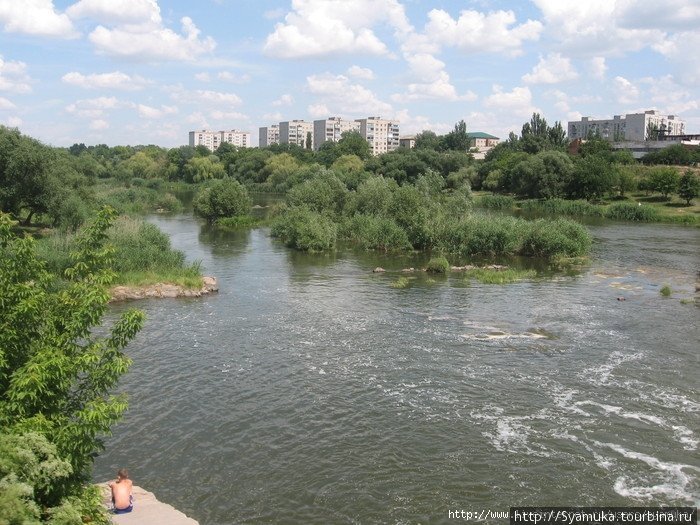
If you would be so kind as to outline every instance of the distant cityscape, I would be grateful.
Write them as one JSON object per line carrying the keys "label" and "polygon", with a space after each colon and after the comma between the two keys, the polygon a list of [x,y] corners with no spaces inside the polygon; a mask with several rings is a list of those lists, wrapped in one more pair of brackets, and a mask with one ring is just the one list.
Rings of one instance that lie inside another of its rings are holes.
{"label": "distant cityscape", "polygon": [[[368,143],[372,154],[377,155],[393,151],[401,147],[414,148],[416,135],[400,136],[400,124],[398,120],[386,119],[376,116],[351,120],[335,116],[312,121],[298,120],[283,121],[258,128],[258,147],[266,147],[276,144],[291,144],[316,151],[326,142],[339,142],[344,132],[357,131]],[[670,141],[693,146],[700,146],[700,135],[686,135],[686,123],[676,115],[664,115],[655,110],[648,110],[643,113],[616,115],[611,119],[595,120],[585,116],[576,121],[569,121],[567,129],[569,141],[584,140],[593,134],[615,143],[616,147],[630,149],[637,158],[651,150],[666,147]],[[189,146],[203,145],[214,152],[223,142],[245,148],[252,147],[251,132],[233,129],[224,131],[189,131]],[[476,159],[483,158],[488,151],[500,142],[500,138],[484,132],[469,132],[470,146]]]}

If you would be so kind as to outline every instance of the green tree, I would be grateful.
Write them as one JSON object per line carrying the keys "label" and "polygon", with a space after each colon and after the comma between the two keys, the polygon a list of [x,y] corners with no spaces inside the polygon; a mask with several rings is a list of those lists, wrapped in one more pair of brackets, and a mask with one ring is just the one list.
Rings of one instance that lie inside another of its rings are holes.
{"label": "green tree", "polygon": [[365,160],[371,156],[371,152],[369,144],[358,131],[345,131],[342,135],[337,145],[336,152],[338,156],[347,155],[355,155],[361,159]]}
{"label": "green tree", "polygon": [[440,146],[440,138],[432,131],[428,130],[424,130],[416,135],[415,149],[425,149],[437,151]]}
{"label": "green tree", "polygon": [[531,156],[517,164],[513,170],[511,183],[518,194],[534,198],[550,198],[561,197],[570,181],[574,166],[569,156],[559,151],[544,151]]}
{"label": "green tree", "polygon": [[634,170],[632,166],[625,165],[618,168],[618,175],[617,186],[620,197],[625,197],[626,194],[637,189],[637,178]]}
{"label": "green tree", "polygon": [[306,136],[305,145],[305,149],[307,150],[311,150],[312,148],[312,134],[311,132],[307,132]]}
{"label": "green tree", "polygon": [[444,136],[440,138],[440,149],[444,150],[463,151],[468,151],[470,144],[470,139],[467,133],[467,127],[464,120],[461,120],[455,124],[454,129]]}
{"label": "green tree", "polygon": [[648,178],[649,186],[652,190],[662,194],[664,198],[668,198],[669,195],[676,192],[678,188],[680,180],[680,177],[676,169],[671,167],[658,167],[651,169]]}
{"label": "green tree", "polygon": [[189,182],[199,182],[214,179],[222,179],[226,174],[223,164],[220,163],[218,158],[214,155],[209,155],[206,157],[200,157],[196,156],[190,159],[185,166],[186,180]]}
{"label": "green tree", "polygon": [[233,179],[225,179],[220,181],[216,181],[209,186],[200,190],[193,202],[194,212],[211,223],[215,222],[218,218],[245,216],[249,214],[252,203],[245,187],[237,181]]}
{"label": "green tree", "polygon": [[[87,497],[85,483],[89,478],[94,455],[102,449],[102,439],[127,407],[125,396],[110,394],[120,376],[125,373],[132,361],[122,351],[142,327],[144,313],[133,309],[123,313],[105,337],[98,336],[93,329],[101,324],[110,297],[106,289],[116,275],[109,268],[114,250],[104,244],[115,213],[107,207],[78,235],[76,252],[72,254],[73,264],[65,273],[66,284],[60,287],[54,285],[54,277],[45,270],[45,264],[37,258],[32,237],[18,238],[12,232],[12,222],[7,215],[0,215],[0,361],[0,426],[6,434],[25,435],[24,443],[31,448],[46,449],[43,457],[54,456],[68,464],[67,468],[54,464],[55,471],[46,473],[41,490],[35,490],[31,497],[43,508],[60,506],[65,499]],[[41,434],[55,447],[55,451],[26,435],[33,433]],[[15,481],[22,483],[21,477],[14,477]]]}
{"label": "green tree", "polygon": [[595,200],[599,200],[607,193],[611,192],[618,182],[617,169],[608,161],[604,155],[588,155],[578,160],[575,166],[573,176],[568,185],[568,192],[571,197],[579,199]]}
{"label": "green tree", "polygon": [[687,170],[681,178],[679,183],[678,194],[681,198],[685,200],[687,205],[689,205],[693,199],[700,196],[700,177],[692,172],[691,170]]}

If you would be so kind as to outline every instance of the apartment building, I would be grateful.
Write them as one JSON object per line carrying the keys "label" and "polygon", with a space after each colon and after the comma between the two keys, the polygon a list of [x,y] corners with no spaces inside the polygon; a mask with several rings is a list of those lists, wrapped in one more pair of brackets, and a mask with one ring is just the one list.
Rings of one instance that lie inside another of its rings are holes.
{"label": "apartment building", "polygon": [[273,144],[279,144],[279,137],[280,137],[278,124],[274,124],[272,125],[259,128],[259,148],[267,147]]}
{"label": "apartment building", "polygon": [[369,118],[356,120],[360,125],[360,133],[368,142],[373,155],[378,155],[396,150],[400,146],[399,122],[378,117],[367,117]]}
{"label": "apartment building", "polygon": [[411,149],[415,148],[416,139],[416,135],[409,135],[407,136],[401,137],[399,140],[399,146],[403,148]]}
{"label": "apartment building", "polygon": [[648,110],[643,113],[626,114],[625,116],[616,115],[611,119],[592,120],[588,117],[583,117],[580,121],[568,122],[568,140],[585,139],[591,134],[598,134],[603,138],[610,141],[643,141],[658,138],[658,135],[683,135],[685,131],[685,122],[675,115],[665,115],[653,110]]}
{"label": "apartment building", "polygon": [[310,147],[313,147],[313,136],[314,126],[312,122],[307,122],[303,120],[292,120],[292,121],[279,122],[279,144],[295,144],[303,148],[306,148],[306,142],[308,134],[311,133],[311,143]]}
{"label": "apartment building", "polygon": [[360,131],[360,123],[356,121],[345,120],[340,117],[330,117],[326,119],[316,120],[313,123],[313,144],[314,150],[318,150],[325,141],[337,142],[341,139],[344,132],[351,131]]}
{"label": "apartment building", "polygon": [[251,136],[250,132],[235,130],[224,131],[210,131],[206,130],[194,131],[189,131],[189,145],[193,147],[200,145],[205,146],[213,152],[223,143],[229,143],[237,147],[250,147],[251,143]]}

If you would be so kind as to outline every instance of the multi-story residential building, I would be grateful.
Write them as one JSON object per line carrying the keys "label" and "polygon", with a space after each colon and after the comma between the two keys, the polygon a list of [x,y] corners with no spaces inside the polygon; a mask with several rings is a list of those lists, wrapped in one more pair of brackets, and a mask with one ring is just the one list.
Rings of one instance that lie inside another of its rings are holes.
{"label": "multi-story residential building", "polygon": [[349,131],[360,131],[360,122],[345,120],[340,117],[330,117],[326,119],[316,120],[313,123],[313,144],[314,150],[318,150],[324,142],[330,141],[337,142],[342,138],[342,133]]}
{"label": "multi-story residential building", "polygon": [[411,149],[415,147],[416,140],[416,136],[414,135],[410,135],[402,137],[399,140],[399,146],[403,148]]}
{"label": "multi-story residential building", "polygon": [[279,132],[279,124],[273,124],[265,127],[259,127],[259,148],[267,147],[273,144],[278,144],[280,135]]}
{"label": "multi-story residential building", "polygon": [[642,113],[626,114],[625,116],[615,115],[612,119],[592,120],[588,117],[583,117],[580,121],[568,122],[568,140],[585,139],[591,134],[598,134],[603,138],[610,141],[637,141],[654,140],[663,135],[684,135],[686,122],[674,115],[664,115],[654,110],[649,110]]}
{"label": "multi-story residential building", "polygon": [[313,123],[301,120],[279,122],[279,144],[295,144],[303,148],[307,147],[306,141],[310,133],[311,143],[309,147],[313,147]]}
{"label": "multi-story residential building", "polygon": [[468,132],[467,135],[470,140],[470,148],[475,148],[479,150],[479,151],[492,148],[500,142],[499,138],[484,132]]}
{"label": "multi-story residential building", "polygon": [[250,132],[236,130],[220,131],[213,131],[202,130],[198,131],[189,131],[189,145],[193,147],[200,145],[205,146],[213,152],[223,143],[229,143],[238,147],[250,147],[251,143],[251,136]]}
{"label": "multi-story residential building", "polygon": [[370,146],[371,154],[377,155],[396,150],[400,146],[399,126],[399,122],[391,120],[382,119],[379,117],[367,117],[369,118],[356,120],[360,125],[360,134],[366,139]]}

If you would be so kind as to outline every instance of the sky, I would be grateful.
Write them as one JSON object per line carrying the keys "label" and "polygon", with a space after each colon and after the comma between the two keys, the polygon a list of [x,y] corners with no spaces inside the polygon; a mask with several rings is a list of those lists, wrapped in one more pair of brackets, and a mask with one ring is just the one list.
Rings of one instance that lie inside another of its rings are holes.
{"label": "sky", "polygon": [[601,118],[653,109],[685,119],[687,133],[700,133],[700,0],[194,0],[0,0],[0,122],[57,147],[75,143],[119,145],[153,144],[170,147],[187,144],[189,130],[249,130],[256,145],[259,127],[291,119],[313,120],[335,116],[352,119],[378,116],[399,120],[402,136],[428,129],[444,134],[463,118],[469,131],[481,131],[505,138],[511,130],[517,133],[535,111],[551,122],[575,120],[583,116]]}

